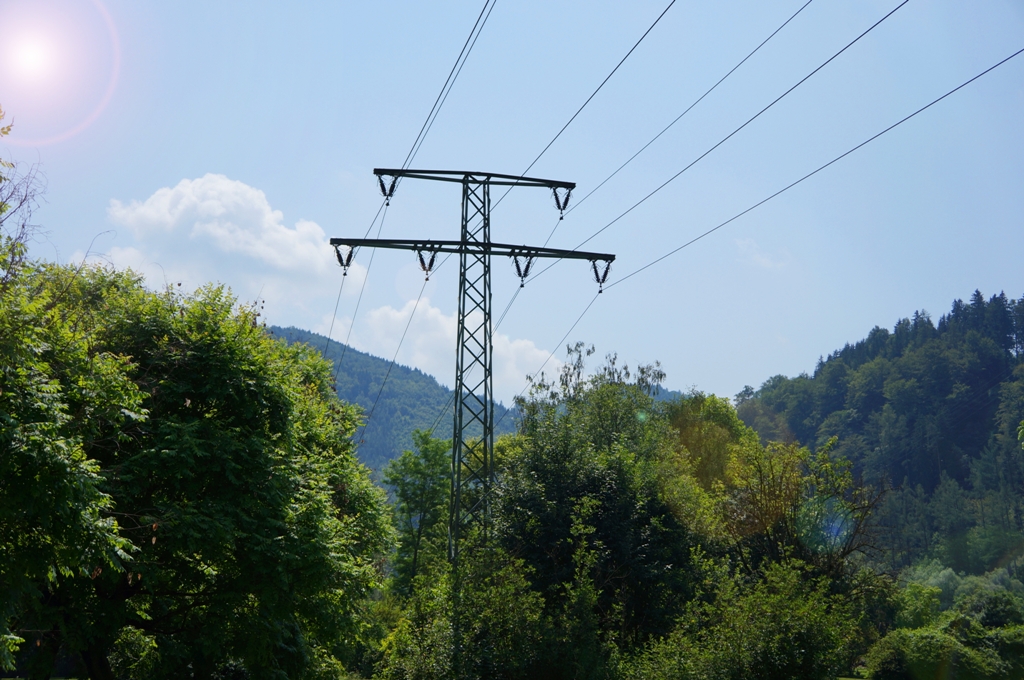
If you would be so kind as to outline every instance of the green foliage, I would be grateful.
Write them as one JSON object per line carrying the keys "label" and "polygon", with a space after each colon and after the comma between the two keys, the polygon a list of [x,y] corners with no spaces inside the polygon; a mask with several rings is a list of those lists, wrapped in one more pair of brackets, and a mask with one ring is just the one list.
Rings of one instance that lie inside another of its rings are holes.
{"label": "green foliage", "polygon": [[[554,621],[562,620],[568,608],[585,609],[594,622],[590,629],[600,638],[586,643],[597,649],[613,638],[617,644],[637,644],[652,634],[667,632],[680,605],[691,596],[695,577],[690,551],[696,544],[694,531],[679,521],[662,496],[658,465],[672,452],[671,430],[649,391],[657,368],[643,367],[635,379],[612,359],[591,378],[584,378],[584,351],[577,345],[556,386],[540,380],[529,399],[522,401],[521,449],[508,461],[498,493],[496,509],[499,539],[508,551],[522,558],[531,569],[534,588],[545,597],[546,613]],[[551,659],[569,659],[582,642],[552,641]],[[563,629],[577,624],[564,619]],[[580,561],[586,553],[585,569]],[[583,540],[588,548],[581,554]]]}
{"label": "green foliage", "polygon": [[393,560],[394,575],[393,586],[401,593],[409,594],[418,575],[426,569],[437,566],[447,558],[447,517],[450,492],[451,456],[452,441],[435,439],[427,433],[418,430],[413,433],[415,451],[406,451],[383,469],[383,480],[394,492],[394,510],[399,539],[398,548]]}
{"label": "green foliage", "polygon": [[874,680],[930,680],[934,678],[948,678],[952,680],[992,680],[1009,677],[1006,665],[995,651],[987,648],[976,648],[969,646],[950,633],[937,629],[926,628],[915,630],[899,629],[889,634],[873,647],[867,658],[868,677]]}
{"label": "green foliage", "polygon": [[1006,590],[994,590],[977,592],[963,598],[957,604],[957,609],[974,618],[983,626],[987,628],[992,628],[1024,624],[1024,602],[1012,593]]}
{"label": "green foliage", "polygon": [[940,588],[932,586],[927,586],[911,582],[899,593],[898,604],[899,608],[896,620],[896,625],[901,628],[921,628],[934,622],[940,613],[941,605],[940,597],[942,592]]}
{"label": "green foliage", "polygon": [[16,278],[2,299],[2,321],[18,332],[2,350],[11,356],[0,395],[12,426],[3,427],[4,457],[0,502],[22,510],[5,512],[1,548],[28,585],[20,589],[17,628],[49,631],[30,660],[43,674],[59,644],[80,653],[86,670],[94,679],[111,677],[111,662],[125,673],[154,677],[211,676],[228,668],[244,669],[249,677],[336,677],[347,640],[356,636],[357,603],[379,579],[379,559],[392,534],[384,495],[354,458],[349,440],[358,420],[355,410],[333,398],[329,364],[307,348],[275,342],[256,323],[256,310],[240,308],[223,288],[207,287],[190,296],[146,291],[133,273],[34,265]]}
{"label": "green foliage", "polygon": [[722,574],[713,601],[690,606],[671,635],[650,645],[636,656],[622,661],[619,673],[623,679],[767,680],[795,678],[830,680],[845,669],[847,648],[853,643],[857,630],[853,609],[842,598],[829,594],[828,581],[810,579],[804,568],[796,561],[771,564],[761,579],[749,585],[742,577]]}
{"label": "green foliage", "polygon": [[[420,680],[448,678],[514,679],[531,677],[543,641],[542,598],[530,586],[527,569],[522,561],[510,557],[501,550],[483,549],[465,553],[460,563],[459,613],[456,621],[452,609],[451,573],[444,569],[428,576],[421,576],[409,599],[405,614],[382,644],[383,658],[374,677],[383,680]],[[460,641],[460,655],[455,655],[456,639]]]}
{"label": "green foliage", "polygon": [[[0,260],[7,263],[0,286],[0,638],[0,668],[13,668],[15,650],[26,637],[51,656],[55,652],[52,636],[37,632],[19,635],[16,631],[47,589],[63,579],[84,578],[93,573],[120,570],[132,547],[119,533],[119,526],[110,512],[114,502],[102,489],[99,465],[88,454],[89,435],[78,420],[81,398],[87,394],[91,403],[86,415],[95,424],[106,420],[120,425],[144,417],[141,401],[127,374],[127,363],[122,357],[88,350],[85,334],[65,317],[59,288],[34,285],[31,280],[36,271],[22,262],[25,231],[17,231],[0,239]],[[62,373],[74,372],[74,381],[61,381]],[[0,218],[18,219],[17,212]]]}
{"label": "green foliage", "polygon": [[853,462],[855,473],[879,485],[893,487],[879,510],[879,524],[887,528],[877,546],[888,570],[896,571],[924,558],[935,557],[959,572],[982,573],[1024,554],[1024,458],[1018,432],[1024,412],[1024,298],[1013,300],[1000,293],[987,300],[977,291],[967,303],[958,300],[936,326],[924,311],[898,322],[891,332],[877,327],[863,341],[849,345],[820,361],[813,376],[773,377],[758,390],[748,389],[737,396],[739,416],[766,438],[819,447],[831,437],[839,437],[834,452]]}
{"label": "green foliage", "polygon": [[833,579],[842,580],[849,576],[850,558],[867,550],[871,537],[870,517],[880,498],[878,493],[855,483],[848,461],[831,453],[833,440],[815,454],[797,445],[772,442],[765,446],[755,440],[746,442],[733,462],[728,524],[733,539],[750,559],[749,569],[758,570],[762,561],[778,562],[788,557],[798,557]]}
{"label": "green foliage", "polygon": [[695,391],[668,403],[666,415],[671,426],[676,432],[679,443],[692,463],[692,474],[705,489],[713,489],[716,483],[723,484],[728,483],[728,469],[742,445],[750,445],[757,437],[756,433],[741,421],[732,405],[725,399]]}

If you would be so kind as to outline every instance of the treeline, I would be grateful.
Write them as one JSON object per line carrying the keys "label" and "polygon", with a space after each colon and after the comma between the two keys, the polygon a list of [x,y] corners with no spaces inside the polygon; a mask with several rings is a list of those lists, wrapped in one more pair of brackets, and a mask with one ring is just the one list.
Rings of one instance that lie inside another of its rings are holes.
{"label": "treeline", "polygon": [[1024,586],[1006,566],[972,577],[930,558],[900,573],[885,570],[877,517],[887,505],[887,490],[861,483],[834,436],[812,451],[795,442],[762,442],[727,400],[695,392],[664,403],[651,397],[661,376],[655,365],[631,374],[611,357],[592,377],[585,377],[583,349],[577,345],[556,384],[540,383],[520,404],[520,431],[497,442],[493,540],[466,550],[462,571],[453,576],[447,563],[445,523],[448,498],[448,444],[419,433],[416,446],[386,468],[384,480],[393,489],[399,541],[388,584],[368,602],[369,625],[354,671],[373,678],[563,678],[652,679],[831,678],[858,673],[880,680],[910,680],[916,678],[1024,678]]}
{"label": "treeline", "polygon": [[275,338],[222,288],[149,291],[135,273],[27,260],[32,183],[25,179],[0,182],[0,667],[23,676],[46,679],[56,672],[95,680],[181,678],[210,680],[499,678],[640,680],[821,679],[859,672],[879,680],[931,677],[1024,680],[1024,587],[1019,576],[1022,449],[1020,303],[977,295],[934,325],[922,314],[822,360],[814,376],[773,380],[730,401],[697,392],[659,400],[662,373],[656,364],[631,371],[612,356],[589,374],[589,350],[577,344],[554,382],[539,380],[517,405],[518,429],[496,441],[488,531],[466,534],[455,571],[448,560],[449,442],[425,431],[381,473],[393,503],[356,458],[352,439],[363,418],[358,408],[336,399],[332,365],[312,347]]}
{"label": "treeline", "polygon": [[771,378],[757,391],[747,387],[737,398],[738,415],[764,438],[819,446],[831,437],[839,437],[835,451],[852,462],[856,473],[867,482],[890,489],[877,518],[886,531],[880,541],[882,567],[893,572],[927,558],[937,559],[957,572],[980,574],[999,566],[1015,566],[1024,551],[1024,454],[1018,442],[1018,427],[1024,416],[1024,298],[1014,301],[999,293],[987,299],[977,291],[967,303],[957,300],[936,326],[925,311],[898,322],[892,332],[876,327],[864,341],[849,345],[820,361],[813,375]]}

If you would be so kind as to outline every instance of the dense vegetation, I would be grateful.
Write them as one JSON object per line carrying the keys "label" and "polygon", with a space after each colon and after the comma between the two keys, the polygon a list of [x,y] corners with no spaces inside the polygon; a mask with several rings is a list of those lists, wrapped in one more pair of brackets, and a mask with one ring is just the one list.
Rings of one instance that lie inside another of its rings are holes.
{"label": "dense vegetation", "polygon": [[757,392],[748,387],[737,399],[739,416],[765,438],[819,446],[830,437],[839,437],[835,451],[851,461],[857,474],[874,484],[891,488],[877,518],[886,530],[877,545],[885,551],[879,557],[886,570],[895,571],[931,556],[958,572],[981,574],[999,566],[1015,565],[1024,550],[1024,454],[1018,441],[1018,427],[1024,416],[1024,298],[1014,301],[999,293],[987,300],[977,291],[969,302],[955,301],[949,314],[942,316],[936,326],[925,311],[898,322],[892,332],[876,327],[864,341],[849,345],[820,361],[813,375],[771,378]]}
{"label": "dense vegetation", "polygon": [[[1024,678],[1024,586],[1019,577],[1024,499],[1024,302],[977,294],[934,324],[922,312],[822,360],[813,376],[777,377],[731,401],[699,392],[666,396],[657,364],[630,371],[613,357],[588,374],[589,349],[577,344],[554,382],[539,379],[517,404],[517,428],[497,440],[489,532],[468,534],[455,571],[446,559],[451,442],[433,432],[411,432],[408,448],[379,471],[392,502],[357,460],[352,439],[387,367],[355,352],[344,377],[293,329],[271,333],[219,286],[190,293],[147,290],[135,274],[102,268],[61,266],[25,259],[33,195],[32,177],[10,175],[0,182],[0,668],[40,679],[60,671],[97,680],[159,678],[459,678],[658,680],[830,679],[858,671],[878,680]],[[414,407],[394,402],[379,414],[395,428],[434,419],[446,395],[400,370],[399,395],[415,395]]]}
{"label": "dense vegetation", "polygon": [[380,560],[393,536],[385,496],[354,457],[350,440],[358,420],[355,409],[333,398],[330,365],[309,348],[273,341],[257,323],[257,311],[238,307],[221,287],[207,287],[191,295],[146,291],[137,275],[99,268],[59,266],[25,260],[26,211],[8,210],[0,218],[0,461],[0,666],[10,669],[15,662],[31,677],[48,678],[60,656],[70,660],[73,672],[93,678],[211,678],[242,674],[250,678],[338,677],[358,626],[356,613],[365,595],[380,582]]}
{"label": "dense vegetation", "polygon": [[520,405],[520,432],[498,440],[494,542],[468,552],[458,578],[460,610],[451,610],[453,587],[445,556],[443,513],[447,500],[445,444],[420,434],[417,447],[388,466],[385,479],[395,489],[399,539],[393,579],[372,601],[373,635],[365,638],[358,671],[381,678],[475,677],[606,678],[830,678],[847,669],[890,624],[886,614],[892,582],[863,568],[856,557],[864,549],[869,513],[878,500],[871,490],[856,487],[847,465],[824,450],[814,453],[791,443],[763,446],[726,400],[697,393],[667,403],[651,397],[662,374],[656,367],[642,367],[634,376],[611,357],[594,376],[585,377],[583,348],[577,345],[557,384],[538,383]]}
{"label": "dense vegetation", "polygon": [[[284,339],[289,343],[305,343],[318,350],[333,363],[338,398],[348,403],[360,406],[367,415],[373,410],[373,417],[359,433],[357,452],[360,461],[373,470],[380,470],[387,462],[414,446],[413,431],[432,429],[438,437],[450,438],[453,425],[451,403],[452,391],[442,386],[432,377],[416,369],[407,367],[354,349],[336,341],[329,342],[325,336],[292,327],[286,328],[272,326],[268,330],[273,336]],[[515,420],[499,402],[495,407],[496,432],[511,433],[515,428]],[[388,380],[381,389],[386,375]]]}

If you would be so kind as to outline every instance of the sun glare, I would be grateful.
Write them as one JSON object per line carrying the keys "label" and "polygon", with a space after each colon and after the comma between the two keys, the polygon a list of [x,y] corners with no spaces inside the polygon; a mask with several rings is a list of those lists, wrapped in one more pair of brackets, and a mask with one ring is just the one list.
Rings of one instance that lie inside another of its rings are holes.
{"label": "sun glare", "polygon": [[120,46],[114,21],[101,0],[0,0],[0,85],[0,102],[12,118],[17,117],[17,134],[5,138],[5,143],[17,146],[41,146],[69,139],[89,127],[102,113],[112,98],[117,83],[120,64]]}
{"label": "sun glare", "polygon": [[24,78],[36,81],[44,78],[51,73],[54,59],[53,51],[50,45],[43,39],[36,37],[32,37],[23,40],[13,47],[13,64],[18,74]]}

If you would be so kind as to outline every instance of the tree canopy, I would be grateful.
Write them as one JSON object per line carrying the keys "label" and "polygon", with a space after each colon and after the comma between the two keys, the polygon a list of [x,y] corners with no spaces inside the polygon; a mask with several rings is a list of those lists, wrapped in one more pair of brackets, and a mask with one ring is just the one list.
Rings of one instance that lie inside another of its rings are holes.
{"label": "tree canopy", "polygon": [[51,265],[18,259],[24,240],[9,232],[3,244],[6,267],[0,293],[0,448],[0,568],[4,666],[10,667],[20,647],[21,662],[34,676],[47,677],[59,652],[75,654],[89,677],[211,677],[237,667],[253,678],[337,677],[357,635],[359,602],[381,577],[381,562],[393,535],[384,495],[355,459],[350,438],[358,423],[357,410],[333,398],[330,365],[305,345],[287,346],[264,333],[256,309],[240,307],[223,287],[208,286],[190,295],[148,291],[135,274],[96,267]]}

